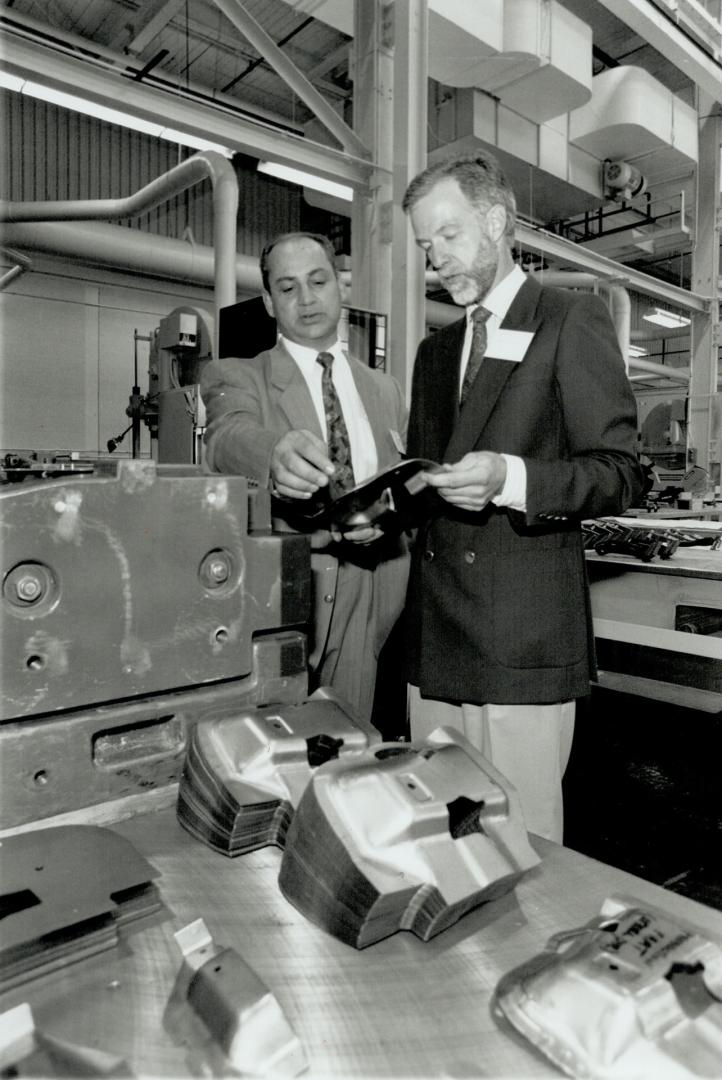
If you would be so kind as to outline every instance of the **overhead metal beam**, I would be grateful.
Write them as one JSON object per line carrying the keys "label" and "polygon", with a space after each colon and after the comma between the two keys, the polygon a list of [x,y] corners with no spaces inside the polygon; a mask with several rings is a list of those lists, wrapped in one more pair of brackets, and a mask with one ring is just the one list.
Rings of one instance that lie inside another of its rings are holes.
{"label": "overhead metal beam", "polygon": [[153,15],[146,22],[135,34],[131,41],[125,46],[128,52],[135,54],[140,53],[150,42],[172,19],[180,9],[184,6],[185,0],[167,0],[160,9]]}
{"label": "overhead metal beam", "polygon": [[217,108],[153,87],[146,86],[115,71],[59,53],[52,48],[33,42],[26,42],[15,39],[11,50],[5,50],[0,60],[0,68],[23,79],[36,80],[67,93],[77,95],[80,87],[85,98],[154,122],[161,117],[168,126],[194,134],[250,156],[292,165],[365,191],[372,168],[371,163],[359,160],[333,148],[320,145],[302,137],[245,118],[229,109]]}
{"label": "overhead metal beam", "polygon": [[[249,106],[244,104],[243,100],[212,89],[185,75],[181,86],[174,82],[173,77],[152,73],[144,79],[147,84],[187,97],[236,110],[241,110],[257,119],[281,126],[285,129],[303,132],[300,125],[277,113],[254,104]],[[50,35],[53,40],[52,49],[66,56],[73,56],[84,62],[103,64],[107,70],[117,69],[120,73],[137,77],[138,71],[137,60],[75,34],[53,28]],[[47,46],[48,26],[40,20],[18,12],[14,9],[0,9],[0,38],[13,36],[13,44],[9,46],[8,52],[15,51],[15,41],[18,35],[22,41],[35,41]]]}
{"label": "overhead metal beam", "polygon": [[598,0],[603,6],[638,34],[716,101],[722,101],[722,66],[697,45],[649,0]]}
{"label": "overhead metal beam", "polygon": [[350,47],[349,42],[344,42],[335,48],[313,67],[307,73],[307,77],[312,81],[318,78],[322,78],[341,63],[348,62],[349,50]]}
{"label": "overhead metal beam", "polygon": [[216,5],[233,25],[254,47],[276,72],[301,99],[334,137],[338,140],[344,150],[361,158],[369,157],[369,152],[361,140],[313,85],[243,6],[240,0],[213,0]]}
{"label": "overhead metal beam", "polygon": [[584,248],[562,237],[517,221],[515,237],[518,245],[527,250],[547,255],[569,267],[590,272],[601,278],[612,279],[647,295],[661,299],[689,311],[709,312],[711,297],[700,295],[656,278]]}

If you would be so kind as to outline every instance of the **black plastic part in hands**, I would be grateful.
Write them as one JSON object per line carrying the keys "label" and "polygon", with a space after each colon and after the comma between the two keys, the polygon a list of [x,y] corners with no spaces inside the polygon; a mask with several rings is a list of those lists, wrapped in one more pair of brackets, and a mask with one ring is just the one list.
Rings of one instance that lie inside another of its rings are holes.
{"label": "black plastic part in hands", "polygon": [[414,526],[425,513],[423,507],[435,494],[422,478],[421,473],[439,471],[440,465],[427,459],[409,458],[383,470],[332,500],[327,487],[322,488],[308,500],[273,496],[273,512],[306,528],[334,528],[345,531],[376,525],[387,531],[400,531]]}

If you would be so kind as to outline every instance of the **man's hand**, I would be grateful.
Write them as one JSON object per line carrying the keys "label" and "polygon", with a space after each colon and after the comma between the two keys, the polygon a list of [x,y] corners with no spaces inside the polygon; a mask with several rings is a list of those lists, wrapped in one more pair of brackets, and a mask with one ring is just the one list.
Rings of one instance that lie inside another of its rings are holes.
{"label": "man's hand", "polygon": [[312,432],[301,429],[294,429],[281,436],[271,452],[270,471],[271,479],[277,493],[285,497],[307,499],[320,488],[328,484],[329,477],[334,474],[334,467],[328,456],[326,443]]}
{"label": "man's hand", "polygon": [[383,530],[376,526],[369,525],[342,532],[335,527],[332,527],[331,532],[332,538],[336,541],[342,540],[364,546],[371,544],[384,535]]}
{"label": "man's hand", "polygon": [[500,454],[487,451],[467,453],[458,463],[442,465],[439,471],[423,474],[423,478],[429,485],[437,490],[440,496],[451,504],[467,511],[480,511],[503,487],[506,477],[506,462]]}

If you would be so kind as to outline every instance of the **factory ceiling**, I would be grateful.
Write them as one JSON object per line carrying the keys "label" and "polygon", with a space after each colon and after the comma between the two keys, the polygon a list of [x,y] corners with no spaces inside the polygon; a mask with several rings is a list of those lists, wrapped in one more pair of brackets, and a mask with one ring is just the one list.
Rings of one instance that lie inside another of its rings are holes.
{"label": "factory ceiling", "polygon": [[[14,42],[41,44],[97,70],[101,67],[147,87],[169,90],[214,108],[220,107],[280,129],[303,133],[314,112],[288,85],[258,48],[227,16],[223,3],[204,0],[7,0],[0,5],[0,26],[5,32],[4,53],[11,60]],[[679,284],[688,284],[693,236],[678,215],[680,200],[692,206],[696,191],[694,162],[682,167],[677,160],[656,176],[643,203],[618,212],[602,227],[587,218],[603,209],[604,200],[540,169],[520,165],[502,154],[516,184],[521,185],[521,207],[529,219],[617,260],[634,265]],[[344,22],[313,17],[345,6],[340,0],[241,0],[240,6],[348,124],[354,119],[350,35],[337,27]],[[593,75],[629,64],[642,69],[688,106],[697,108],[696,85],[683,70],[612,11],[625,4],[598,0],[561,0],[565,9],[591,28]],[[666,229],[666,242],[648,243],[646,231],[633,228],[642,214],[649,213],[650,199],[683,227]],[[692,45],[718,64],[721,44],[703,21],[699,33],[690,22],[680,28]],[[656,0],[660,17],[671,19],[670,10],[684,6]],[[719,0],[708,0],[707,9],[719,20]],[[433,0],[432,7],[443,10],[442,0]],[[445,90],[435,86],[437,100]],[[632,9],[640,0],[626,0]],[[596,236],[599,227],[607,235]]]}

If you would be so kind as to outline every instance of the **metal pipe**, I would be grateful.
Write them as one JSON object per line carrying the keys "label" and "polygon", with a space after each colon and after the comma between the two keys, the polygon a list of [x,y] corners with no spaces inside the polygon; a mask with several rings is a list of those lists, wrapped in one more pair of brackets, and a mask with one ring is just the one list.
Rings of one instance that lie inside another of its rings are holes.
{"label": "metal pipe", "polygon": [[630,358],[630,366],[637,370],[670,380],[674,382],[688,385],[690,381],[690,372],[688,368],[676,368],[669,365],[658,364],[652,361],[648,361],[641,358]]}
{"label": "metal pipe", "polygon": [[[148,273],[162,277],[201,284],[211,283],[214,279],[214,252],[211,248],[169,238],[160,237],[108,224],[84,222],[72,226],[60,223],[10,224],[4,230],[6,239],[14,245],[41,253],[76,258],[85,263]],[[235,282],[239,289],[256,294],[261,291],[262,285],[258,260],[250,256],[235,255]],[[630,368],[679,383],[689,383],[689,370],[662,365],[639,358],[629,358]],[[462,317],[462,309],[454,305],[426,300],[427,323],[436,326],[446,325]]]}
{"label": "metal pipe", "polygon": [[[21,223],[6,225],[3,230],[4,237],[14,245],[34,252],[79,260],[84,264],[149,274],[164,278],[208,286],[214,282],[214,249],[188,241],[154,235],[106,223],[85,221],[71,225],[59,222]],[[234,280],[237,288],[259,294],[262,286],[258,259],[236,254],[234,264]]]}
{"label": "metal pipe", "polygon": [[4,273],[0,278],[0,292],[4,289],[16,278],[28,270],[32,269],[32,263],[30,259],[20,253],[10,248],[0,245],[0,254],[6,256],[15,264]]}
{"label": "metal pipe", "polygon": [[[213,192],[214,270],[216,312],[235,301],[235,273],[236,223],[239,199],[237,178],[230,162],[222,155],[213,151],[200,151],[126,198],[115,199],[20,202],[0,201],[0,221],[9,222],[88,220],[133,217],[150,210],[206,178],[211,180]],[[219,321],[216,316],[216,336]]]}

